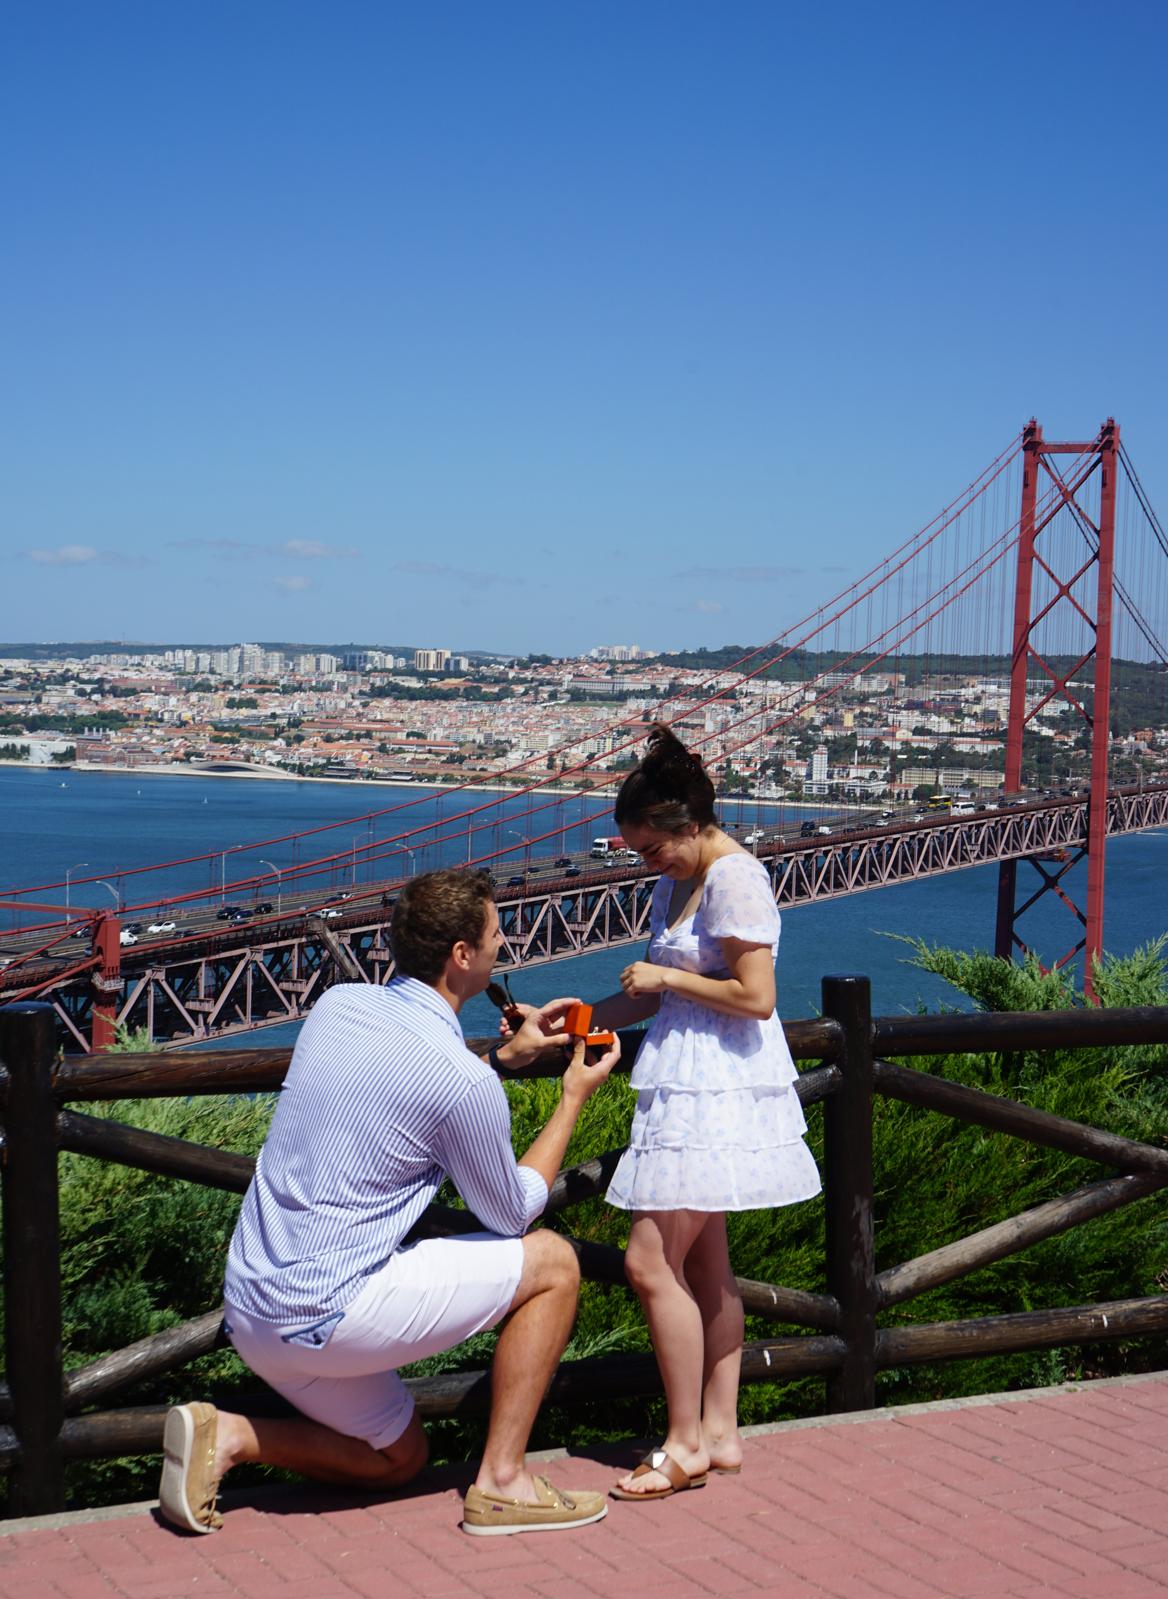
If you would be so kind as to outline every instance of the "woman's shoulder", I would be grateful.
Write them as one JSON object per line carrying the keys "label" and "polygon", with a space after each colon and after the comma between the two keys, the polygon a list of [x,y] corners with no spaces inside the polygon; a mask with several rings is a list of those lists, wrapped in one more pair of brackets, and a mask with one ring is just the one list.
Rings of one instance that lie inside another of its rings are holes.
{"label": "woman's shoulder", "polygon": [[702,901],[703,920],[707,930],[717,936],[734,936],[753,942],[774,943],[778,938],[779,920],[769,873],[765,865],[744,850],[736,849],[716,858],[709,868]]}
{"label": "woman's shoulder", "polygon": [[718,856],[711,864],[707,873],[707,881],[712,875],[717,874],[723,877],[732,876],[743,879],[757,876],[761,874],[764,879],[768,876],[765,865],[749,852],[735,843],[733,848]]}

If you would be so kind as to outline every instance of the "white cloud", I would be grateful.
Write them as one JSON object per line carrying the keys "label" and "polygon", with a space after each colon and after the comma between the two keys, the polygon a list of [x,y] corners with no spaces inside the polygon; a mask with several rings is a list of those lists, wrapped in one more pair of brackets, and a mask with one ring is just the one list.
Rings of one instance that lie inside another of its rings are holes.
{"label": "white cloud", "polygon": [[301,575],[277,576],[273,581],[275,587],[285,593],[297,593],[311,589],[313,585],[308,577]]}
{"label": "white cloud", "polygon": [[52,549],[31,549],[20,552],[21,558],[40,565],[66,567],[97,565],[139,568],[153,564],[149,558],[110,550],[100,550],[89,545],[69,544]]}
{"label": "white cloud", "polygon": [[191,538],[169,541],[167,548],[194,551],[202,551],[241,560],[296,558],[314,560],[345,560],[358,558],[361,552],[358,548],[334,546],[321,541],[297,539],[288,540],[278,544],[257,544],[231,538]]}
{"label": "white cloud", "polygon": [[38,564],[63,566],[68,565],[79,565],[93,562],[98,559],[98,552],[94,547],[82,545],[64,545],[54,550],[36,549],[23,552],[27,559]]}
{"label": "white cloud", "polygon": [[349,559],[357,557],[360,551],[353,547],[337,547],[318,541],[298,539],[286,541],[280,546],[281,553],[307,559]]}
{"label": "white cloud", "polygon": [[698,600],[693,607],[698,612],[710,614],[719,614],[724,610],[724,606],[719,602],[706,600]]}

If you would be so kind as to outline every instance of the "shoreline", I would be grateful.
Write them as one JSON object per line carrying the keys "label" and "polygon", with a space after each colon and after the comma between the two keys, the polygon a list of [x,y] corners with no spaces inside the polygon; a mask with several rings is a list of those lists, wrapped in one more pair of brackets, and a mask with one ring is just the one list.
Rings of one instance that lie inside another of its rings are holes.
{"label": "shoreline", "polygon": [[[348,778],[300,775],[278,770],[210,770],[183,763],[154,763],[126,766],[101,763],[74,763],[52,766],[33,766],[29,762],[0,758],[0,767],[33,772],[57,773],[108,774],[122,776],[174,776],[222,779],[325,784],[357,792],[382,787],[448,794],[459,791],[460,785],[447,786],[432,780],[401,780],[388,777]],[[835,801],[823,802],[735,795],[716,798],[719,810],[735,805],[758,807],[773,806],[784,810],[819,812],[824,811],[875,810],[878,803],[851,806]],[[549,784],[540,786],[538,793],[581,799],[605,798],[602,788],[584,789]],[[528,789],[511,783],[495,782],[475,782],[460,789],[468,796],[478,793],[524,794]]]}
{"label": "shoreline", "polygon": [[[358,792],[369,788],[384,787],[448,794],[456,791],[459,785],[447,786],[429,779],[403,780],[386,777],[368,778],[352,778],[313,776],[277,770],[240,769],[227,771],[196,767],[185,763],[126,765],[106,763],[74,763],[56,766],[31,766],[29,762],[0,759],[0,767],[51,774],[73,772],[89,775],[145,776],[177,776],[209,779],[246,780],[323,784]],[[464,792],[524,793],[525,788],[498,782],[479,782],[465,786]],[[601,789],[587,790],[546,784],[538,792],[562,794],[567,798],[601,796]]]}

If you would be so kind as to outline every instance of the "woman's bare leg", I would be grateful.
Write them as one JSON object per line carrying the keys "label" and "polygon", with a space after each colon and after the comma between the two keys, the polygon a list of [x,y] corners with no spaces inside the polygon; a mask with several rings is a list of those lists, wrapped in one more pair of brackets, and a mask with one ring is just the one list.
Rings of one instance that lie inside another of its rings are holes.
{"label": "woman's bare leg", "polygon": [[[705,1472],[709,1463],[703,1439],[701,1413],[705,1344],[701,1311],[686,1276],[686,1258],[706,1219],[705,1214],[685,1211],[635,1213],[626,1256],[626,1274],[644,1309],[666,1394],[669,1428],[663,1447],[690,1476]],[[668,1480],[655,1471],[633,1479],[629,1474],[618,1485],[632,1493],[668,1487]]]}
{"label": "woman's bare leg", "polygon": [[743,1308],[729,1260],[725,1220],[723,1214],[711,1214],[691,1247],[685,1264],[686,1275],[702,1318],[704,1341],[702,1421],[703,1438],[711,1466],[725,1468],[739,1465],[743,1456],[737,1425],[737,1402],[744,1330]]}

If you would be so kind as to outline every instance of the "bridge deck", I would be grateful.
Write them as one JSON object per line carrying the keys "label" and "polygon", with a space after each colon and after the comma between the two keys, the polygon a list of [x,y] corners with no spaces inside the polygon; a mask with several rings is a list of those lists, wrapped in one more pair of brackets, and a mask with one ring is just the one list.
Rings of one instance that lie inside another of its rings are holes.
{"label": "bridge deck", "polygon": [[[986,1594],[1001,1599],[1144,1599],[1168,1591],[1168,1373],[780,1426],[751,1435],[741,1478],[714,1477],[705,1490],[651,1505],[612,1503],[605,1521],[575,1533],[487,1540],[466,1538],[457,1527],[465,1470],[445,1468],[394,1500],[371,1503],[316,1489],[271,1488],[226,1497],[224,1530],[203,1538],[178,1535],[158,1522],[149,1504],[0,1526],[0,1590],[9,1599],[190,1599],[221,1594],[253,1599],[456,1599],[624,1599],[633,1594],[671,1599],[768,1595],[778,1599],[939,1599]],[[630,1452],[616,1447],[550,1465],[564,1484],[606,1489]]]}
{"label": "bridge deck", "polygon": [[[62,967],[35,967],[16,960],[0,971],[0,998],[43,996],[57,1008],[63,1046],[69,1053],[90,1049],[94,1005],[106,991],[116,996],[116,1019],[131,1029],[144,1027],[163,1048],[199,1042],[303,1018],[331,981],[362,976],[371,983],[387,982],[393,968],[386,933],[393,882],[348,894],[321,919],[303,906],[296,911],[268,906],[242,927],[220,923],[211,909],[190,913],[183,927],[117,952],[118,969],[95,974],[86,950],[61,957]],[[1080,797],[1041,799],[1021,806],[967,816],[931,816],[804,839],[763,838],[756,851],[771,873],[777,903],[784,908],[1009,860],[1031,859],[1059,870],[1080,858],[1087,838],[1087,802]],[[613,866],[598,861],[560,873],[554,863],[533,861],[530,872],[497,891],[503,941],[500,968],[538,965],[647,939],[653,875],[647,868],[622,861]],[[1110,836],[1168,824],[1168,785],[1113,791],[1108,800],[1107,828]]]}

